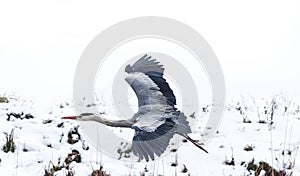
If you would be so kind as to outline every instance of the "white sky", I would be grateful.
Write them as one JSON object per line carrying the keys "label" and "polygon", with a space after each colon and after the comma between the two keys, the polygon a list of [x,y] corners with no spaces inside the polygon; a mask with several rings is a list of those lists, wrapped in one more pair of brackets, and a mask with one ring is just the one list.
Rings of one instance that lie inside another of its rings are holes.
{"label": "white sky", "polygon": [[300,61],[300,1],[229,1],[201,1],[153,0],[149,1],[133,0],[111,0],[103,2],[97,1],[78,1],[74,0],[40,1],[26,0],[28,1],[0,1],[0,95],[6,92],[31,98],[45,104],[62,101],[72,97],[72,87],[75,69],[80,55],[90,41],[99,33],[106,28],[120,21],[134,17],[143,16],[163,16],[172,18],[182,21],[197,30],[209,43],[217,55],[222,66],[226,79],[228,98],[242,94],[261,95],[285,91],[292,95],[300,95],[299,71]]}

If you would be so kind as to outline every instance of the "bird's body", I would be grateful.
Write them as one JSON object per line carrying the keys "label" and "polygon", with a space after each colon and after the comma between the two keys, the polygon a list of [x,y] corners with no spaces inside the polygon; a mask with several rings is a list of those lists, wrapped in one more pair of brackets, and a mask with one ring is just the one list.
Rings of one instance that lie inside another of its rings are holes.
{"label": "bird's body", "polygon": [[[111,121],[111,120],[104,119],[94,114],[82,114],[76,119],[96,121],[110,126],[119,127],[129,127],[135,130],[135,134],[133,138],[132,146],[132,150],[135,155],[139,157],[140,160],[145,159],[146,161],[155,159],[155,155],[160,156],[166,149],[169,144],[170,139],[176,134],[178,134],[184,137],[198,147],[206,152],[208,151],[201,147],[199,143],[188,136],[191,130],[186,119],[186,116],[175,107],[176,103],[176,99],[172,90],[166,81],[163,76],[164,68],[155,59],[151,59],[151,56],[145,55],[134,64],[132,66],[128,65],[124,70],[129,74],[125,79],[137,95],[139,108],[137,113],[132,118],[128,120]],[[64,119],[72,119],[70,116]]]}

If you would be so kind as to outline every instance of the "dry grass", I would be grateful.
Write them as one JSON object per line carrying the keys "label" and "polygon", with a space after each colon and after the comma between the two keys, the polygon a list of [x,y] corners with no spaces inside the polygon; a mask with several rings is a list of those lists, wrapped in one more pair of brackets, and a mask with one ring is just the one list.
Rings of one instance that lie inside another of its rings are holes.
{"label": "dry grass", "polygon": [[99,170],[93,170],[92,174],[90,175],[93,176],[110,176],[110,174],[106,173],[107,172],[103,170],[103,165],[102,167],[101,165]]}
{"label": "dry grass", "polygon": [[66,176],[74,176],[75,174],[70,167],[70,165],[73,161],[79,163],[81,162],[81,157],[80,153],[76,150],[72,150],[72,152],[68,154],[64,161],[65,162],[61,164],[61,160],[59,157],[57,164],[54,164],[51,160],[48,165],[48,168],[45,169],[44,176],[55,176],[57,171],[59,171],[63,169],[67,169]]}
{"label": "dry grass", "polygon": [[2,149],[5,153],[12,152],[12,153],[15,152],[16,147],[13,137],[14,139],[14,129],[12,129],[10,134],[6,133],[4,133],[6,136],[6,142],[3,146]]}
{"label": "dry grass", "polygon": [[254,145],[249,145],[247,144],[244,148],[245,151],[253,151],[254,149]]}
{"label": "dry grass", "polygon": [[8,98],[4,96],[0,96],[0,103],[9,103],[9,102]]}
{"label": "dry grass", "polygon": [[247,170],[249,171],[253,171],[255,176],[259,176],[260,175],[262,171],[264,171],[264,175],[267,176],[289,176],[293,175],[291,173],[289,174],[287,173],[283,170],[278,171],[275,169],[270,165],[267,162],[261,161],[257,164],[256,165],[254,159],[252,159],[247,165]]}

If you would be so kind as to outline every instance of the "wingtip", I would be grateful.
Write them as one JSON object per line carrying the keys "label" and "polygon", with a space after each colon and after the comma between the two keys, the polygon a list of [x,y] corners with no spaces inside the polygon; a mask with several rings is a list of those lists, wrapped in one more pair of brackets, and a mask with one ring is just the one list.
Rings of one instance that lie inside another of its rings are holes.
{"label": "wingtip", "polygon": [[128,64],[125,69],[125,72],[129,73],[133,72],[133,71],[132,67]]}
{"label": "wingtip", "polygon": [[[148,59],[149,58],[148,56],[147,58],[148,54],[144,54],[140,59]],[[151,58],[151,56],[149,57]]]}

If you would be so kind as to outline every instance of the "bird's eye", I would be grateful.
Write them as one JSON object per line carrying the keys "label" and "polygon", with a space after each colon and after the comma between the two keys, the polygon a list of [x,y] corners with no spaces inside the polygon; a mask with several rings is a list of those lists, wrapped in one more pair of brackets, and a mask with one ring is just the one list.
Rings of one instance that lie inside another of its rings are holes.
{"label": "bird's eye", "polygon": [[90,113],[83,113],[79,115],[82,117],[83,116],[89,116],[94,114]]}

